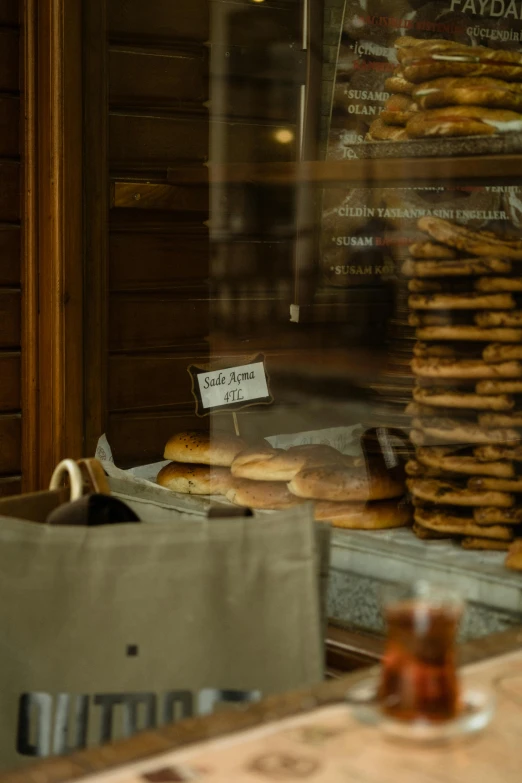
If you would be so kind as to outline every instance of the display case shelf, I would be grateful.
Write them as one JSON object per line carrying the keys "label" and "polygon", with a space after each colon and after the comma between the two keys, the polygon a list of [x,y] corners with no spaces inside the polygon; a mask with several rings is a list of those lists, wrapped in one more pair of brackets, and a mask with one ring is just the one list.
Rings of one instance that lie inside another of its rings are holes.
{"label": "display case shelf", "polygon": [[291,163],[216,164],[205,167],[179,167],[169,169],[168,178],[170,182],[178,184],[207,184],[278,185],[289,186],[313,184],[336,187],[343,184],[369,185],[405,183],[420,185],[436,182],[462,183],[467,186],[485,184],[516,184],[522,180],[522,154],[507,154],[457,157],[373,158],[344,160],[310,161]]}

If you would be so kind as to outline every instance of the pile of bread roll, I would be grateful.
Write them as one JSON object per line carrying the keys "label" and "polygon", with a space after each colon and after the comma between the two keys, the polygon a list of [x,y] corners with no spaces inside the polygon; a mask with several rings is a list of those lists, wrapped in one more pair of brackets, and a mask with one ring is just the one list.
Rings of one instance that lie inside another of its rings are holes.
{"label": "pile of bread roll", "polygon": [[[413,417],[411,439],[416,448],[416,457],[407,464],[408,482],[415,507],[415,530],[420,537],[457,537],[469,549],[508,550],[517,536],[522,535],[522,268],[522,240],[501,237],[492,232],[476,231],[436,217],[422,217],[417,224],[426,239],[410,247],[411,258],[404,263],[403,271],[409,279],[410,323],[415,326],[417,339],[411,368],[417,380],[409,410]],[[522,543],[517,543],[510,549],[507,565],[522,569]]]}
{"label": "pile of bread roll", "polygon": [[522,131],[522,53],[484,47],[473,47],[445,40],[402,37],[395,42],[399,64],[385,85],[391,95],[379,117],[371,124],[367,137],[371,140],[398,140],[440,137],[483,136]]}
{"label": "pile of bread roll", "polygon": [[265,442],[258,446],[248,447],[242,439],[226,433],[185,432],[176,434],[167,442],[165,458],[172,461],[158,474],[157,484],[176,492],[199,495],[222,495],[234,504],[258,510],[277,510],[289,508],[307,502],[313,502],[317,521],[329,521],[336,527],[367,530],[396,528],[411,524],[411,507],[404,500],[405,484],[402,466],[387,469],[383,458],[375,456],[358,458],[348,457],[328,445],[310,445],[294,447],[287,450],[273,448]]}

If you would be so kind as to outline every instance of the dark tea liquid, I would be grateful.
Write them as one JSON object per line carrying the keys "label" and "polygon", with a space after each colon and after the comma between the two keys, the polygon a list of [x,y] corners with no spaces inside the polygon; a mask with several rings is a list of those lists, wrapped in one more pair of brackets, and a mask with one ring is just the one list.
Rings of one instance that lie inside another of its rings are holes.
{"label": "dark tea liquid", "polygon": [[460,611],[451,607],[438,608],[419,601],[412,601],[397,604],[387,609],[388,639],[383,663],[382,676],[379,695],[383,712],[398,720],[411,721],[422,719],[430,721],[444,721],[455,717],[458,711],[459,693],[456,669],[455,648],[456,634],[460,618]]}

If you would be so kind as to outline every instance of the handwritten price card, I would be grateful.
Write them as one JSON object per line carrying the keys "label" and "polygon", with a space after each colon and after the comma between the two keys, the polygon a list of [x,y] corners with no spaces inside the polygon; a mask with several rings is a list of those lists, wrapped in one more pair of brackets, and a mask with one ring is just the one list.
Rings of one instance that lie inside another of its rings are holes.
{"label": "handwritten price card", "polygon": [[196,401],[196,414],[201,417],[217,411],[235,411],[256,404],[270,404],[274,401],[269,389],[268,378],[263,357],[259,355],[247,363],[229,367],[209,368],[202,366],[191,365],[188,370],[192,378],[192,391]]}

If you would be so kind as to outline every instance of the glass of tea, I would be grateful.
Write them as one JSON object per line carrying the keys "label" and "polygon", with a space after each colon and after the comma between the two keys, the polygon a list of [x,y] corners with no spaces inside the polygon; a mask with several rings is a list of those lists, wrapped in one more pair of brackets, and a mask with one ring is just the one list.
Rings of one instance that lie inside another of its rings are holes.
{"label": "glass of tea", "polygon": [[405,722],[443,722],[458,717],[460,704],[458,675],[456,668],[456,635],[464,609],[464,602],[455,591],[446,587],[422,581],[411,585],[394,585],[386,588],[383,595],[384,611],[388,632],[378,696],[381,709],[388,717]]}

